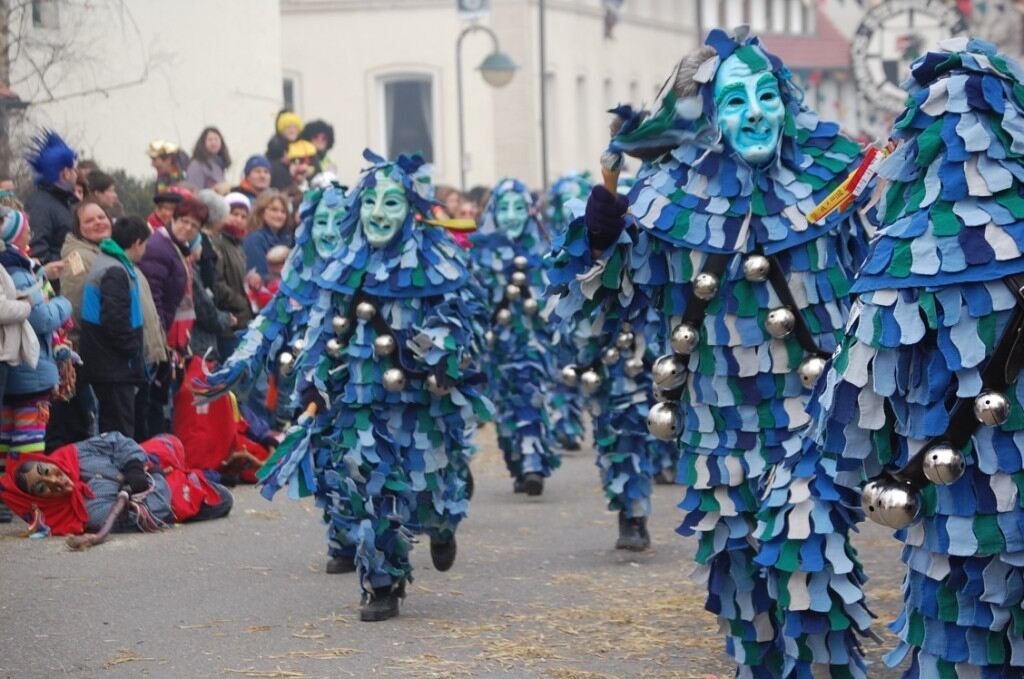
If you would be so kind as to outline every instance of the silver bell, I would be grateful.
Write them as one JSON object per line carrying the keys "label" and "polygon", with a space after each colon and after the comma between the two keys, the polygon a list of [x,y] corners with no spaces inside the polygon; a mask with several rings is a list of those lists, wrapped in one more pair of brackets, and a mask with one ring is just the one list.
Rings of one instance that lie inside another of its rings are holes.
{"label": "silver bell", "polygon": [[616,339],[616,347],[623,350],[628,349],[632,347],[635,339],[635,335],[632,332],[624,331],[619,333]]}
{"label": "silver bell", "polygon": [[602,362],[607,366],[611,366],[617,363],[621,357],[620,351],[615,347],[611,347],[606,349],[602,356]]}
{"label": "silver bell", "polygon": [[703,300],[709,300],[715,297],[719,289],[719,280],[716,275],[705,272],[698,274],[693,283],[694,294],[699,298]]}
{"label": "silver bell", "polygon": [[917,494],[906,484],[887,479],[876,479],[867,483],[862,492],[862,506],[867,517],[879,524],[898,530],[907,527],[916,519],[920,509],[920,503]]}
{"label": "silver bell", "polygon": [[746,280],[752,282],[761,282],[767,279],[770,271],[770,262],[767,257],[760,255],[750,255],[743,261],[743,272]]}
{"label": "silver bell", "polygon": [[430,374],[427,378],[425,383],[428,391],[432,394],[438,396],[446,396],[451,393],[451,387],[447,386],[442,386],[434,374]]}
{"label": "silver bell", "polygon": [[339,315],[335,315],[332,320],[332,326],[333,332],[337,335],[342,335],[348,330],[350,323],[347,317]]}
{"label": "silver bell", "polygon": [[326,344],[326,353],[333,358],[339,358],[342,354],[344,350],[344,346],[340,340],[336,338],[330,338]]}
{"label": "silver bell", "polygon": [[685,380],[687,367],[684,361],[677,356],[669,354],[659,357],[652,366],[652,378],[656,388],[666,391],[674,390],[682,385]]}
{"label": "silver bell", "polygon": [[380,335],[374,339],[373,345],[375,354],[379,357],[383,357],[388,356],[394,352],[396,347],[395,339],[390,335]]}
{"label": "silver bell", "polygon": [[796,318],[793,311],[785,307],[780,307],[769,311],[765,324],[768,332],[773,338],[780,339],[785,337],[792,333],[796,326]]}
{"label": "silver bell", "polygon": [[677,354],[684,355],[690,354],[697,346],[699,342],[699,330],[690,324],[680,324],[673,329],[670,338],[670,344],[672,348]]}
{"label": "silver bell", "polygon": [[510,279],[511,283],[517,286],[522,286],[526,285],[527,281],[527,275],[522,271],[516,271],[511,274]]}
{"label": "silver bell", "polygon": [[305,348],[305,339],[300,338],[293,341],[291,346],[293,351],[296,355],[302,353]]}
{"label": "silver bell", "polygon": [[377,310],[370,302],[360,302],[356,308],[356,315],[359,320],[368,321],[372,319],[375,315]]}
{"label": "silver bell", "polygon": [[513,301],[519,299],[521,296],[522,292],[521,288],[517,285],[513,284],[508,284],[505,289],[505,296],[507,300]]}
{"label": "silver bell", "polygon": [[528,316],[532,316],[536,314],[539,309],[539,303],[536,299],[531,297],[524,300],[523,303],[523,313]]}
{"label": "silver bell", "polygon": [[384,389],[390,392],[397,392],[403,390],[406,384],[406,377],[404,372],[398,368],[392,368],[385,371],[382,377],[382,382]]}
{"label": "silver bell", "polygon": [[675,441],[680,433],[680,417],[676,406],[666,403],[657,403],[650,408],[647,420],[647,427],[650,434],[661,441]]}
{"label": "silver bell", "polygon": [[486,330],[484,334],[484,339],[488,347],[494,347],[496,340],[496,336],[494,332],[490,330]]}
{"label": "silver bell", "polygon": [[579,374],[574,366],[570,365],[562,368],[560,373],[563,383],[570,388],[576,387],[579,381]]}
{"label": "silver bell", "polygon": [[963,455],[946,441],[941,441],[922,452],[923,458],[923,473],[930,482],[940,485],[949,485],[959,480],[965,471],[966,463]]}
{"label": "silver bell", "polygon": [[987,389],[976,397],[974,403],[974,415],[980,423],[987,426],[1000,426],[1007,421],[1010,411],[1010,404],[1008,399],[1001,393]]}
{"label": "silver bell", "polygon": [[506,308],[503,308],[498,311],[495,317],[496,322],[501,325],[510,325],[512,318],[512,314],[510,310]]}
{"label": "silver bell", "polygon": [[294,356],[290,352],[284,351],[279,354],[278,361],[279,368],[282,375],[289,375],[292,371],[294,367]]}
{"label": "silver bell", "polygon": [[594,370],[588,369],[580,375],[580,383],[582,391],[588,395],[592,395],[601,387],[602,379],[600,375]]}
{"label": "silver bell", "polygon": [[812,388],[817,382],[824,370],[826,363],[824,358],[817,356],[812,356],[805,359],[797,368],[797,373],[801,381],[805,388]]}
{"label": "silver bell", "polygon": [[516,269],[520,271],[525,271],[529,263],[527,257],[520,255],[513,258],[513,264]]}
{"label": "silver bell", "polygon": [[624,365],[624,372],[629,377],[635,377],[642,373],[644,369],[644,364],[642,358],[637,356],[627,359]]}

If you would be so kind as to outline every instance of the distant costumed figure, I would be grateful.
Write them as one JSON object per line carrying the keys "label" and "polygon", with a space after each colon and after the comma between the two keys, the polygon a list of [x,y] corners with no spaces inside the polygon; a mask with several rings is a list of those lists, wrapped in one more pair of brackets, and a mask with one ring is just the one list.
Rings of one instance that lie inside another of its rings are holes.
{"label": "distant costumed figure", "polygon": [[[878,230],[853,289],[859,297],[839,347],[821,384],[799,475],[841,496],[843,505],[857,506],[857,489],[864,480],[862,506],[867,516],[896,530],[907,571],[903,587],[903,611],[891,627],[901,640],[886,662],[894,666],[911,655],[904,677],[1001,679],[1024,676],[1024,511],[1019,493],[1024,481],[1024,383],[1019,378],[1024,356],[1020,339],[1024,309],[1024,69],[985,41],[954,37],[915,61],[905,84],[907,104],[890,133],[896,148],[877,170],[888,183],[876,208]],[[822,506],[813,499],[794,503],[792,513],[820,521]],[[793,573],[813,586],[817,573]]]}
{"label": "distant costumed figure", "polygon": [[473,269],[489,296],[490,321],[487,336],[488,350],[485,361],[491,395],[497,411],[495,422],[499,445],[516,492],[538,497],[542,494],[545,480],[560,464],[560,458],[552,447],[551,424],[548,411],[555,368],[554,341],[550,325],[540,314],[547,283],[545,257],[550,251],[550,241],[541,224],[531,194],[523,183],[514,179],[503,179],[495,187],[483,214],[480,229],[471,235]]}
{"label": "distant costumed figure", "polygon": [[[807,524],[760,526],[757,518],[766,487],[783,494],[800,455],[802,433],[809,420],[804,407],[848,316],[850,283],[863,254],[865,235],[856,211],[836,211],[820,224],[811,224],[806,214],[837,187],[860,154],[859,147],[801,104],[801,95],[783,64],[742,29],[732,36],[714,29],[703,47],[681,61],[652,114],[619,107],[616,134],[602,159],[606,185],[593,189],[584,218],[572,223],[549,274],[557,300],[553,317],[572,323],[590,322],[606,336],[605,347],[627,332],[670,350],[650,367],[657,404],[648,410],[648,430],[659,438],[681,446],[677,481],[687,486],[679,534],[698,537],[696,578],[708,586],[707,610],[717,615],[741,677],[809,676],[830,625],[865,628],[870,616],[858,591],[848,601],[845,578],[834,591],[826,580],[795,598],[789,576],[800,560],[787,551],[773,563],[757,563],[760,543],[792,528],[802,556],[836,562],[836,570],[851,572],[856,558],[822,531],[807,532]],[[645,161],[627,200],[614,194],[624,152]],[[856,660],[854,649],[825,646],[834,671]]]}
{"label": "distant costumed figure", "polygon": [[379,621],[395,616],[413,570],[408,556],[418,533],[430,536],[432,562],[439,572],[450,569],[456,557],[455,529],[467,513],[466,482],[472,435],[481,420],[491,417],[492,404],[478,391],[484,377],[472,368],[482,347],[486,310],[482,291],[469,272],[467,255],[446,230],[434,224],[429,168],[419,156],[401,156],[392,163],[367,151],[363,155],[371,164],[349,196],[352,209],[341,221],[337,249],[317,275],[316,296],[309,302],[303,352],[297,357],[294,402],[303,413],[260,473],[267,498],[286,487],[290,497],[313,494],[329,519],[332,542],[352,548],[363,594],[362,621]]}

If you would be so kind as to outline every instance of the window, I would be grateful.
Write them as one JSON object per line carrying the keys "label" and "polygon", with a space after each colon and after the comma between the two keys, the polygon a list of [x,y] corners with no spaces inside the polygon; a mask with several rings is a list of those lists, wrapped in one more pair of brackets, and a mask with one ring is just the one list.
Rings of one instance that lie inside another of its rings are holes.
{"label": "window", "polygon": [[291,111],[295,111],[295,82],[293,78],[289,77],[285,77],[283,80],[283,103],[285,108]]}
{"label": "window", "polygon": [[58,6],[56,0],[32,0],[31,5],[32,25],[36,28],[56,29],[59,25],[58,14]]}
{"label": "window", "polygon": [[578,75],[576,79],[576,93],[577,116],[576,127],[577,134],[575,155],[577,162],[586,157],[592,148],[590,141],[589,118],[590,108],[586,76]]}
{"label": "window", "polygon": [[430,76],[406,76],[385,81],[383,89],[384,99],[384,131],[388,157],[393,158],[402,153],[419,152],[428,163],[434,161],[434,132],[433,83]]}

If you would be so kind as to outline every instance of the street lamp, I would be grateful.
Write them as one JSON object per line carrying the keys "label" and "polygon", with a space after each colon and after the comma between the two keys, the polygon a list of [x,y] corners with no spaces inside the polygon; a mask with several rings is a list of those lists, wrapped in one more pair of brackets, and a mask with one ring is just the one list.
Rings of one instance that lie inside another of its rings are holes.
{"label": "street lamp", "polygon": [[489,35],[493,44],[493,50],[481,63],[478,69],[486,82],[492,87],[499,88],[508,84],[512,79],[517,67],[510,57],[499,50],[499,43],[496,35],[491,29],[475,23],[466,27],[458,36],[456,47],[457,90],[458,110],[460,184],[462,192],[466,192],[465,148],[463,83],[462,70],[462,44],[464,39],[468,34],[478,31],[483,31]]}

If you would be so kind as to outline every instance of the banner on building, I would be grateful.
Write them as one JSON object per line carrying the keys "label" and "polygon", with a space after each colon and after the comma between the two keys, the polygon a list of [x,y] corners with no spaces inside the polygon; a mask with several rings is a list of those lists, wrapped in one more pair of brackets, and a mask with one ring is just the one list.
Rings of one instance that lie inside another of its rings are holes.
{"label": "banner on building", "polygon": [[478,19],[488,15],[491,8],[491,0],[456,0],[456,9],[458,14],[461,19]]}

